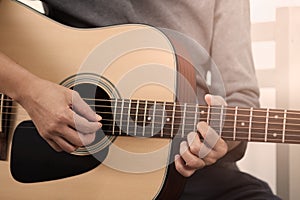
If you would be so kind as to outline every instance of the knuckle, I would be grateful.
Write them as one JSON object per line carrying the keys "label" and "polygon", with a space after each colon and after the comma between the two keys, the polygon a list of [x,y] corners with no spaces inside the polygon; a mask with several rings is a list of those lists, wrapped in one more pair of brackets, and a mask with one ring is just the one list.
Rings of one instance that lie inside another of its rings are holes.
{"label": "knuckle", "polygon": [[57,152],[62,152],[62,149],[57,147],[53,147],[53,149]]}
{"label": "knuckle", "polygon": [[93,134],[89,134],[85,135],[85,141],[84,145],[88,145],[92,143],[95,139],[95,133],[91,133]]}
{"label": "knuckle", "polygon": [[74,142],[74,145],[79,146],[83,146],[84,145],[84,141],[83,143],[82,139],[79,138],[79,139]]}
{"label": "knuckle", "polygon": [[176,165],[175,166],[176,170],[181,174],[184,176],[186,176],[184,174],[186,173],[182,165],[178,164]]}
{"label": "knuckle", "polygon": [[211,165],[215,163],[216,161],[216,159],[211,157],[208,157],[204,159],[206,165]]}
{"label": "knuckle", "polygon": [[192,167],[196,167],[198,163],[194,160],[192,160],[188,162],[189,166]]}
{"label": "knuckle", "polygon": [[70,94],[71,94],[71,98],[76,98],[80,97],[80,95],[77,91],[73,90],[72,90]]}
{"label": "knuckle", "polygon": [[187,170],[189,171],[186,170],[183,176],[188,177],[189,177],[196,171],[194,170]]}
{"label": "knuckle", "polygon": [[44,133],[45,137],[51,137],[56,131],[57,133],[57,131],[59,128],[58,124],[55,122],[51,122],[53,123],[49,123],[46,129],[46,132]]}
{"label": "knuckle", "polygon": [[198,155],[198,153],[200,150],[200,145],[199,144],[195,144],[195,143],[189,147],[191,152],[194,154]]}
{"label": "knuckle", "polygon": [[65,151],[69,153],[71,153],[75,151],[76,149],[76,147],[72,146],[70,146],[66,148]]}

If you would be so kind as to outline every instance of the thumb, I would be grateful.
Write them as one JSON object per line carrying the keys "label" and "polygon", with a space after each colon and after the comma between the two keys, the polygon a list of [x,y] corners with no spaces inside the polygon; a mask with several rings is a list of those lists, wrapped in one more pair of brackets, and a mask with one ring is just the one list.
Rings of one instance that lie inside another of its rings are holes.
{"label": "thumb", "polygon": [[208,105],[223,106],[221,105],[226,106],[227,106],[227,104],[223,97],[215,95],[207,94],[205,96],[205,100]]}
{"label": "thumb", "polygon": [[85,118],[90,121],[100,121],[102,119],[101,116],[96,114],[91,108],[80,96],[77,92],[73,92],[72,103],[72,107],[75,112]]}

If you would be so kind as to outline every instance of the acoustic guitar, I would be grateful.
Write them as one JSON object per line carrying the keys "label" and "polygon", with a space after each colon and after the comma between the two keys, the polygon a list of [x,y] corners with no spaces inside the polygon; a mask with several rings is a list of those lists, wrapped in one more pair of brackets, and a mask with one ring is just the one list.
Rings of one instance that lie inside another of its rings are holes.
{"label": "acoustic guitar", "polygon": [[207,106],[199,102],[192,100],[195,87],[192,65],[176,53],[183,47],[173,37],[151,26],[136,24],[129,24],[91,29],[80,29],[68,27],[58,23],[16,1],[0,0],[0,50],[28,70],[38,76],[79,92],[82,98],[98,113],[103,117],[103,128],[97,132],[96,140],[89,146],[81,147],[71,154],[56,152],[41,138],[25,110],[15,102],[4,95],[0,95],[1,122],[0,127],[1,141],[0,154],[3,161],[0,161],[0,199],[7,199],[154,199],[174,199],[178,198],[184,186],[185,179],[176,172],[173,161],[178,145],[190,131],[194,131],[198,121],[206,121],[226,140],[290,143],[299,143],[299,112],[287,110],[247,108],[216,106]]}

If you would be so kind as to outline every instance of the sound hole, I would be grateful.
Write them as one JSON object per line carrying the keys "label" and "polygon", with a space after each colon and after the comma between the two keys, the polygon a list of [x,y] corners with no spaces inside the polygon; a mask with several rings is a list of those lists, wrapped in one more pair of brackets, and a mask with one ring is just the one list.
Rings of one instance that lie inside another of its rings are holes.
{"label": "sound hole", "polygon": [[112,128],[113,118],[112,114],[110,97],[105,90],[98,86],[93,84],[87,83],[82,83],[70,88],[77,91],[86,103],[98,114],[102,117],[101,124],[102,122],[102,128],[96,132],[96,138],[93,143],[83,148],[77,149],[77,153],[85,155],[86,154],[92,154],[100,151],[104,148],[108,146],[113,138],[105,135],[105,133],[110,133]]}

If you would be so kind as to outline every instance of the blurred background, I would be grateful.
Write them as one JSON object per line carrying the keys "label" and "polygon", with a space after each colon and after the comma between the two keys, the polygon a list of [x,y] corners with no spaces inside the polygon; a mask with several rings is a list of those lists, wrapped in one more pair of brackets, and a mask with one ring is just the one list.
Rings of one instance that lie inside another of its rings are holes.
{"label": "blurred background", "polygon": [[[300,73],[300,6],[300,0],[250,0],[251,8],[252,36],[252,40],[253,56],[260,88],[261,88],[261,107],[291,109],[300,109],[300,80],[298,76]],[[274,192],[280,196],[283,200],[296,200],[300,199],[300,163],[300,145],[274,144],[250,143],[245,156],[238,164],[241,169],[268,182]],[[42,7],[38,1],[20,0],[41,11]]]}

